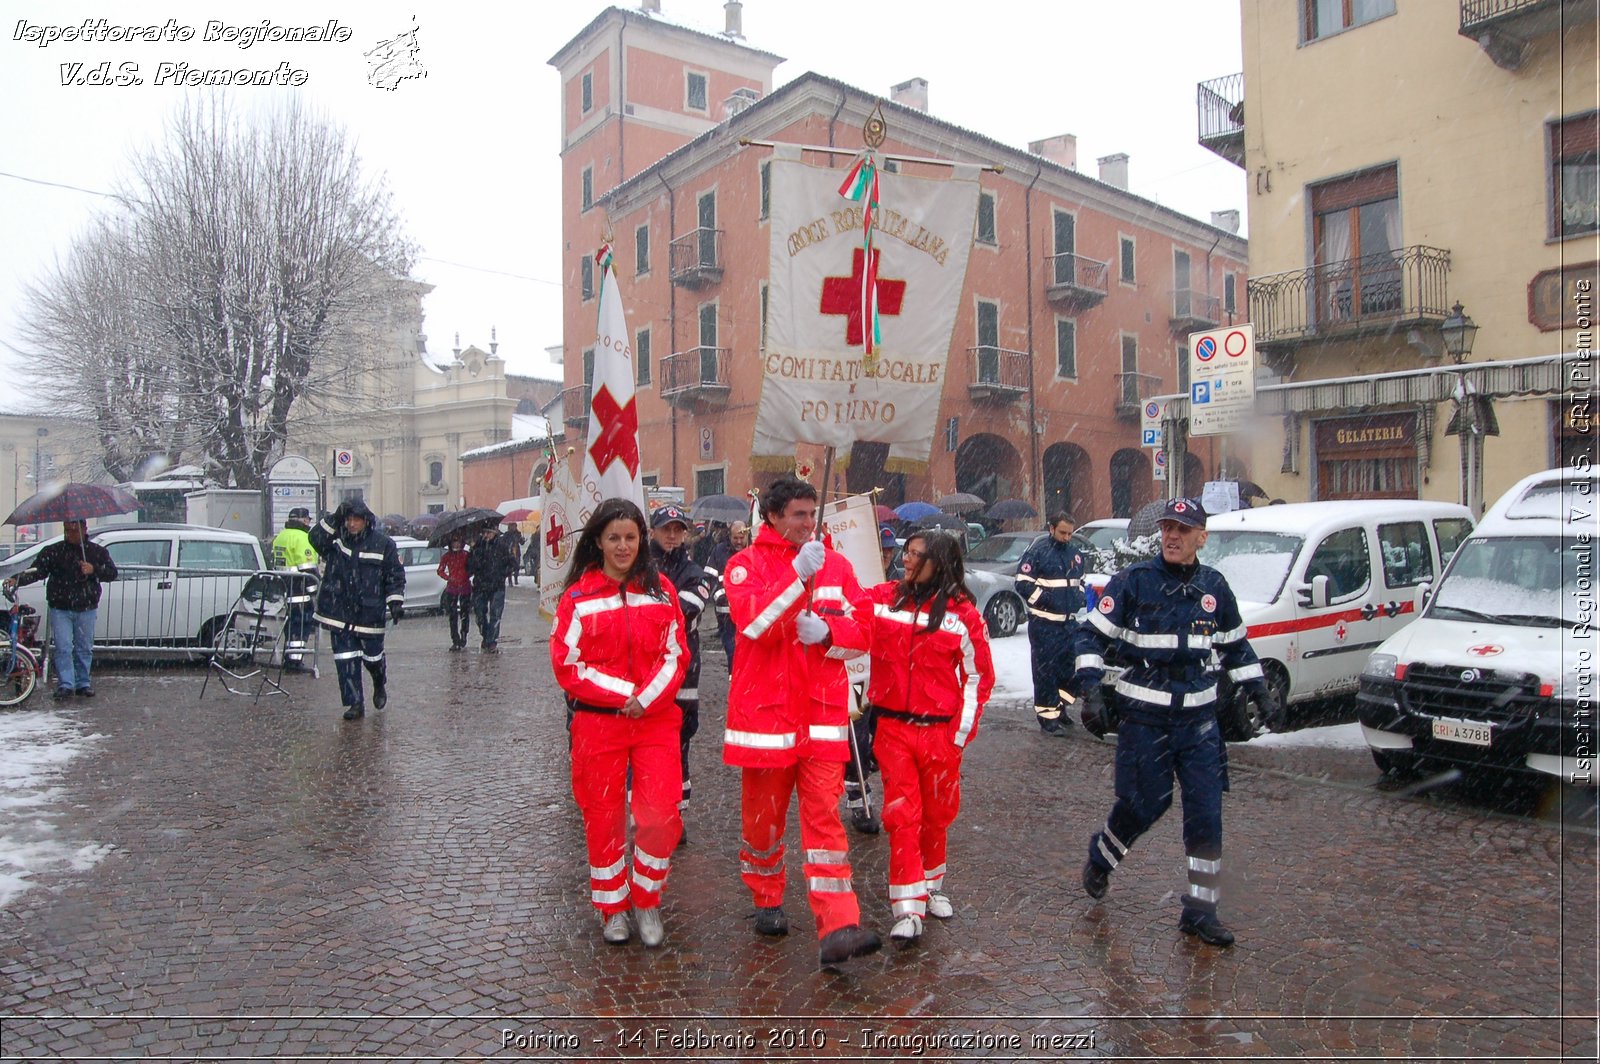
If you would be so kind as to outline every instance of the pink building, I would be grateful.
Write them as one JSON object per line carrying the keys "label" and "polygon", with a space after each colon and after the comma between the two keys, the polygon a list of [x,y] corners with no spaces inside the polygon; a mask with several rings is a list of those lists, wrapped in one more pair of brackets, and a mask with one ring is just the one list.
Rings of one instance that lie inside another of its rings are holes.
{"label": "pink building", "polygon": [[[895,87],[891,101],[812,73],[771,91],[778,57],[743,43],[738,0],[732,0],[726,33],[711,34],[675,25],[653,10],[606,9],[550,60],[563,82],[564,418],[569,441],[585,433],[597,303],[592,253],[609,235],[637,356],[641,453],[648,482],[685,486],[689,497],[763,486],[772,475],[750,470],[750,453],[760,386],[770,234],[767,222],[767,147],[741,146],[742,139],[859,149],[867,116],[880,106],[889,132],[880,154],[979,162],[1003,168],[984,173],[972,255],[949,355],[939,421],[944,430],[925,474],[885,473],[886,446],[861,443],[833,489],[884,488],[888,505],[960,490],[996,499],[1020,496],[1045,514],[1065,509],[1080,521],[1128,513],[1163,492],[1139,433],[1141,399],[1185,390],[1187,333],[1242,320],[1247,245],[1233,230],[1196,220],[1127,192],[1127,156],[1102,158],[1097,178],[1077,171],[1074,138],[1060,135],[1019,150],[942,121],[927,112],[928,84],[918,78]],[[1194,440],[1185,461],[1186,491],[1221,473],[1210,440]],[[851,158],[807,154],[807,162],[846,169]],[[943,168],[901,161],[902,172],[946,176]],[[821,470],[821,451],[801,455]]]}

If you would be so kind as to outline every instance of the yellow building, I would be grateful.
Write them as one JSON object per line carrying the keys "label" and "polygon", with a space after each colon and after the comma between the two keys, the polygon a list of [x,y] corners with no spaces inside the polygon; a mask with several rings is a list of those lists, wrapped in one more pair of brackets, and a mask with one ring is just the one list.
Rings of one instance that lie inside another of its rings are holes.
{"label": "yellow building", "polygon": [[[1199,85],[1199,141],[1244,169],[1249,195],[1249,305],[1265,387],[1257,387],[1261,422],[1229,442],[1268,493],[1288,500],[1381,497],[1459,500],[1481,507],[1526,474],[1594,451],[1589,407],[1572,397],[1593,392],[1593,334],[1587,323],[1597,263],[1596,0],[1241,0],[1244,72]],[[1187,409],[1182,399],[1171,407],[1174,423]]]}

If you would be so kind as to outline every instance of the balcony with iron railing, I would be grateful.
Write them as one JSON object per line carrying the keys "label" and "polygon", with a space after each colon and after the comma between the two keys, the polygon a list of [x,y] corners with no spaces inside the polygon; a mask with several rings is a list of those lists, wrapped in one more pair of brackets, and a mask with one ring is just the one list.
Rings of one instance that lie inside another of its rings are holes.
{"label": "balcony with iron railing", "polygon": [[1479,43],[1491,60],[1504,69],[1516,70],[1522,65],[1530,41],[1543,36],[1562,32],[1564,27],[1592,26],[1600,6],[1595,0],[1459,0],[1460,19],[1458,33]]}
{"label": "balcony with iron railing", "polygon": [[693,289],[719,283],[723,275],[723,230],[709,228],[698,228],[671,241],[669,248],[669,268],[671,283]]}
{"label": "balcony with iron railing", "polygon": [[565,389],[560,394],[563,421],[565,425],[586,432],[591,405],[591,385],[586,384]]}
{"label": "balcony with iron railing", "polygon": [[675,405],[690,406],[700,402],[725,404],[731,391],[730,374],[730,349],[702,346],[666,356],[660,363],[660,393],[662,398]]}
{"label": "balcony with iron railing", "polygon": [[1199,144],[1238,166],[1244,166],[1244,77],[1241,72],[1198,83],[1197,90],[1198,139]]}
{"label": "balcony with iron railing", "polygon": [[1046,298],[1049,302],[1065,309],[1084,310],[1096,306],[1107,297],[1108,263],[1071,253],[1060,253],[1045,256]]}
{"label": "balcony with iron railing", "polygon": [[1172,308],[1169,326],[1174,333],[1186,333],[1217,328],[1222,322],[1222,305],[1220,297],[1188,289],[1177,289],[1172,292]]}
{"label": "balcony with iron railing", "polygon": [[969,398],[975,401],[1013,402],[1026,395],[1029,387],[1030,356],[1028,352],[1011,350],[989,345],[980,345],[968,349],[971,377],[969,385]]}
{"label": "balcony with iron railing", "polygon": [[1159,394],[1162,389],[1162,379],[1159,375],[1128,371],[1116,373],[1117,388],[1113,413],[1119,418],[1128,419],[1139,419],[1141,412],[1144,401]]}
{"label": "balcony with iron railing", "polygon": [[1363,337],[1424,325],[1437,325],[1449,315],[1447,292],[1450,251],[1412,245],[1392,252],[1314,266],[1307,269],[1253,278],[1248,281],[1249,310],[1258,349],[1288,349],[1314,341]]}

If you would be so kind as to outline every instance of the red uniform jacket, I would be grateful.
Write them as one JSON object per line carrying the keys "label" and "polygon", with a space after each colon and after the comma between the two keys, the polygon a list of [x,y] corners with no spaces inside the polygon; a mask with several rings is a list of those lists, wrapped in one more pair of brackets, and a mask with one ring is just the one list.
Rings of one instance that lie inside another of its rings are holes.
{"label": "red uniform jacket", "polygon": [[[799,549],[763,523],[752,546],[730,557],[723,575],[730,615],[736,628],[736,647],[725,729],[724,762],[739,767],[782,767],[803,757],[842,762],[849,761],[849,686],[843,662],[866,651],[869,637],[850,604],[862,593],[851,565],[845,557],[829,549],[823,568],[809,581],[801,581],[792,564]],[[830,640],[811,647],[799,643],[795,620],[807,606],[828,624]]]}
{"label": "red uniform jacket", "polygon": [[898,582],[885,582],[866,591],[854,602],[857,615],[869,621],[871,633],[871,670],[867,700],[882,713],[901,719],[940,722],[956,746],[963,747],[977,734],[978,723],[996,680],[985,624],[972,602],[950,600],[939,627],[928,632],[928,610],[893,609],[901,587]]}
{"label": "red uniform jacket", "polygon": [[647,713],[658,707],[673,707],[675,695],[684,678],[688,657],[683,621],[675,590],[668,579],[661,578],[663,598],[651,597],[636,583],[625,591],[597,566],[590,569],[560,597],[550,640],[551,661],[558,684],[576,701],[594,707],[621,708],[629,696],[636,696]]}

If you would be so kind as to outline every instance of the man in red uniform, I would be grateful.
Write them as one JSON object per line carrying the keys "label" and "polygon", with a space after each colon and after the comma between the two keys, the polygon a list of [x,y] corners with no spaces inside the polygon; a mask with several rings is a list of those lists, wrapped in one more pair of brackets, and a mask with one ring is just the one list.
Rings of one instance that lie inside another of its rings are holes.
{"label": "man in red uniform", "polygon": [[725,730],[724,761],[742,770],[742,877],[754,896],[758,933],[786,935],[789,925],[782,907],[785,875],[783,834],[791,796],[798,792],[805,879],[819,939],[821,964],[829,965],[874,952],[882,945],[877,934],[861,927],[859,905],[852,886],[846,836],[838,810],[849,753],[849,686],[843,662],[866,651],[869,631],[853,615],[851,603],[862,593],[849,561],[815,539],[818,494],[814,486],[785,475],[762,496],[763,523],[753,545],[729,558],[723,580],[737,639]]}

